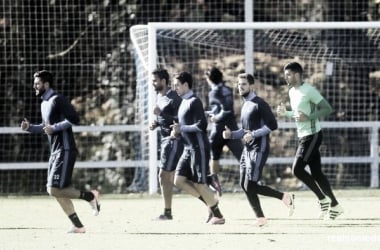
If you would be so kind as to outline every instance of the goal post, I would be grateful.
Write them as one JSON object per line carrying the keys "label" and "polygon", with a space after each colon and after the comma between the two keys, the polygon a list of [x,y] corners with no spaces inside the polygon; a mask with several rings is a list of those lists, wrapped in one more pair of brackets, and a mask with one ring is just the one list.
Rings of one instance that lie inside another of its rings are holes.
{"label": "goal post", "polygon": [[[371,137],[367,144],[362,149],[366,152],[354,152],[352,158],[347,152],[353,149],[339,149],[339,145],[334,145],[334,149],[330,150],[328,145],[323,147],[327,154],[323,158],[323,162],[329,164],[328,169],[332,176],[336,175],[335,164],[352,164],[356,166],[344,167],[350,170],[343,173],[344,183],[349,181],[357,173],[356,164],[363,164],[360,174],[367,180],[366,185],[373,187],[379,187],[378,125],[376,126],[378,118],[376,114],[365,116],[358,112],[358,108],[348,104],[354,99],[344,90],[340,91],[334,83],[335,78],[332,74],[338,71],[342,72],[340,76],[344,74],[351,78],[344,63],[355,63],[356,59],[359,63],[370,64],[375,62],[377,58],[371,57],[365,58],[355,58],[355,54],[351,55],[337,55],[318,40],[323,32],[329,30],[361,30],[371,39],[375,40],[379,37],[380,22],[230,22],[226,23],[200,22],[152,22],[144,26],[139,24],[139,29],[145,29],[146,35],[143,40],[147,43],[145,47],[141,48],[141,40],[134,38],[136,27],[132,27],[130,34],[136,50],[144,48],[145,52],[136,54],[142,56],[147,66],[144,70],[148,85],[143,89],[149,92],[145,96],[149,98],[147,111],[150,122],[154,119],[152,110],[155,100],[155,93],[150,83],[152,70],[158,67],[166,67],[171,75],[180,70],[187,70],[194,74],[197,82],[195,90],[207,107],[207,89],[201,82],[201,70],[205,65],[216,64],[224,70],[226,78],[230,85],[238,70],[258,73],[259,80],[263,79],[263,83],[258,86],[259,95],[263,95],[269,101],[278,101],[279,95],[273,94],[272,91],[281,89],[282,93],[287,93],[281,85],[281,63],[290,60],[298,60],[307,66],[307,73],[313,74],[311,80],[336,106],[339,112],[353,114],[349,116],[327,118],[334,122],[339,122],[339,127],[323,122],[327,129],[328,138],[326,143],[333,143],[338,138],[348,143],[353,129],[364,129],[365,136]],[[149,132],[149,139],[147,154],[149,165],[149,193],[157,193],[157,133]],[[275,148],[268,159],[268,164],[290,165],[292,158],[290,154],[283,157],[282,153],[288,154],[291,150],[286,151]],[[274,133],[272,142],[288,147],[281,142],[285,136],[290,135],[295,136],[294,128],[286,122],[280,122],[279,132]],[[247,30],[253,35],[255,44],[251,51],[246,49],[247,45],[244,35]],[[368,96],[369,91],[365,90],[361,95],[358,101],[364,103],[377,101]],[[233,159],[222,159],[222,164],[237,164]],[[237,59],[233,63],[227,62],[219,63],[226,57]],[[296,143],[292,139],[287,139],[287,143],[294,147]],[[336,37],[340,39],[348,39],[350,32],[343,37]],[[358,47],[354,50],[365,51],[364,47]],[[356,121],[361,122],[359,128],[354,125]],[[253,59],[252,66],[247,65],[251,61],[246,58]],[[278,103],[271,103],[273,109]],[[239,66],[241,61],[245,62],[243,66]],[[263,72],[262,67],[266,67],[267,71]],[[266,57],[273,57],[269,61]],[[337,84],[351,84],[345,82]],[[347,51],[353,48],[346,47]],[[270,72],[270,67],[275,68]],[[234,66],[236,70],[230,70]]]}
{"label": "goal post", "polygon": [[[156,51],[157,43],[155,34],[155,30],[154,26],[148,26],[148,78],[149,82],[148,87],[148,96],[149,100],[148,105],[149,105],[148,109],[149,115],[149,125],[156,119],[153,115],[153,110],[155,106],[156,100],[156,94],[153,87],[152,82],[152,76],[151,72],[157,67],[157,49]],[[149,191],[152,195],[152,193],[157,193],[158,186],[157,170],[158,165],[157,162],[158,157],[157,150],[158,145],[157,144],[157,131],[155,130],[149,132],[149,161],[148,159],[149,165]]]}

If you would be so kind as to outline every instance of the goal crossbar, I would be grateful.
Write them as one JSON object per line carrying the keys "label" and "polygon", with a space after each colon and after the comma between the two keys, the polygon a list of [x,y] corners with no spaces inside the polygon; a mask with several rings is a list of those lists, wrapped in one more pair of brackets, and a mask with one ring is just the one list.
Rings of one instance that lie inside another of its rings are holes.
{"label": "goal crossbar", "polygon": [[221,29],[226,30],[237,29],[235,30],[254,29],[260,30],[271,29],[363,29],[380,28],[380,21],[375,21],[373,22],[232,22],[228,23],[214,22],[149,22],[148,27],[155,29],[204,29],[219,30]]}

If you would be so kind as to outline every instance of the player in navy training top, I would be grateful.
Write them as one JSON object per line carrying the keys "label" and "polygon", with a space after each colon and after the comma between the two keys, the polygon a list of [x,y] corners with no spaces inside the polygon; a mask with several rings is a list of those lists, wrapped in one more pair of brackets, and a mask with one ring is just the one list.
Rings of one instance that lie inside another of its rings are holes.
{"label": "player in navy training top", "polygon": [[209,172],[210,147],[207,135],[207,121],[201,100],[195,96],[192,90],[192,76],[187,72],[181,72],[174,77],[174,87],[178,94],[183,99],[178,111],[178,123],[173,123],[171,133],[172,137],[176,137],[181,136],[184,141],[184,149],[177,166],[174,182],[176,186],[202,201],[207,205],[212,217],[206,221],[212,224],[224,224],[225,220],[222,215],[218,207],[218,201],[214,196],[212,191],[207,184],[207,176]]}
{"label": "player in navy training top", "polygon": [[62,208],[73,224],[68,233],[85,233],[85,229],[78,217],[76,213],[71,199],[82,199],[88,201],[92,207],[94,215],[98,215],[100,209],[99,198],[99,192],[95,190],[89,191],[80,191],[71,186],[71,182],[72,174],[77,154],[77,150],[72,129],[72,124],[79,124],[79,118],[72,105],[68,102],[66,98],[52,89],[53,79],[53,75],[49,72],[44,70],[34,73],[34,83],[33,87],[37,96],[42,99],[41,108],[42,120],[42,124],[31,124],[25,117],[21,124],[22,130],[32,133],[42,133],[46,134],[50,145],[50,154],[47,179],[47,192],[52,196],[54,196]]}
{"label": "player in navy training top", "polygon": [[244,73],[238,75],[238,87],[239,93],[244,99],[244,103],[241,110],[241,118],[242,128],[238,130],[232,131],[227,127],[223,133],[223,138],[239,139],[243,139],[245,144],[240,163],[240,184],[247,197],[250,204],[256,215],[258,226],[264,226],[267,222],[260,204],[258,194],[275,198],[282,200],[289,209],[289,216],[293,213],[294,206],[293,195],[277,191],[267,186],[260,185],[259,181],[261,177],[262,171],[268,157],[270,144],[269,133],[277,128],[277,122],[268,104],[261,98],[257,96],[251,87],[254,83],[254,79],[252,75]]}
{"label": "player in navy training top", "polygon": [[211,147],[211,162],[210,160],[211,185],[218,193],[220,197],[222,193],[222,189],[217,176],[220,169],[219,160],[223,151],[223,147],[226,145],[239,162],[243,148],[243,143],[239,140],[224,139],[222,135],[225,126],[227,126],[232,130],[237,130],[238,128],[234,112],[234,99],[232,89],[224,84],[222,71],[215,67],[210,67],[205,73],[205,77],[210,89],[208,96],[209,106],[210,111],[205,112],[208,114],[211,125],[211,130],[209,136]]}
{"label": "player in navy training top", "polygon": [[169,73],[164,69],[157,69],[152,72],[153,78],[153,85],[158,94],[156,105],[154,109],[154,114],[157,115],[157,119],[151,124],[150,129],[152,130],[159,126],[160,130],[160,140],[161,144],[160,151],[160,161],[159,166],[160,170],[159,175],[160,188],[164,199],[164,213],[159,216],[157,220],[172,220],[172,194],[174,178],[174,172],[180,156],[183,150],[183,144],[181,138],[172,138],[170,135],[171,130],[170,126],[175,122],[178,122],[177,114],[179,106],[182,100],[175,91],[170,88],[169,83]]}

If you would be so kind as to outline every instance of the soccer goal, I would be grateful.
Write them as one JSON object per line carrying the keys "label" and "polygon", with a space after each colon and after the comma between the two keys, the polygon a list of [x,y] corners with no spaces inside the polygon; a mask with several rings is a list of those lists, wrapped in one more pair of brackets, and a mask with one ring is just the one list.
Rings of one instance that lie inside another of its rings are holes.
{"label": "soccer goal", "polygon": [[[288,103],[287,87],[282,76],[282,68],[288,61],[299,61],[304,67],[307,80],[319,89],[335,109],[335,113],[322,122],[324,129],[324,140],[321,150],[324,169],[333,185],[342,187],[347,186],[356,186],[379,187],[379,105],[380,59],[378,53],[374,53],[380,45],[380,22],[285,22],[233,23],[154,23],[133,26],[129,31],[134,47],[137,76],[137,96],[139,120],[142,129],[143,159],[149,163],[149,189],[151,193],[157,192],[157,133],[149,130],[149,123],[155,119],[152,111],[155,101],[155,94],[151,85],[150,72],[157,67],[166,68],[171,75],[182,70],[190,71],[195,79],[194,89],[207,110],[207,99],[208,87],[203,77],[203,73],[208,66],[213,65],[223,70],[225,83],[234,89],[237,75],[242,71],[253,73],[260,80],[254,87],[258,95],[266,99],[273,109],[281,102]],[[279,120],[279,129],[273,132],[271,138],[271,154],[263,175],[263,180],[269,183],[281,185],[288,176],[297,141],[294,123],[284,120]],[[238,162],[226,151],[221,174],[222,184],[226,191],[240,191]],[[241,104],[240,97],[235,92],[235,107],[238,120]]]}

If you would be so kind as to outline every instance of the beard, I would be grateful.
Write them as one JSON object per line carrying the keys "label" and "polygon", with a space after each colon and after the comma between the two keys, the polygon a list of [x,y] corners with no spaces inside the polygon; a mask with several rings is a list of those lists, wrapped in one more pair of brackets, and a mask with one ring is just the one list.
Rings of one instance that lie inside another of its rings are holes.
{"label": "beard", "polygon": [[156,92],[159,92],[163,90],[163,86],[161,85],[154,85],[154,88]]}
{"label": "beard", "polygon": [[250,91],[248,91],[244,93],[240,93],[240,97],[241,95],[244,99],[245,98],[249,95]]}
{"label": "beard", "polygon": [[36,96],[40,97],[44,96],[43,95],[46,91],[45,87],[44,89],[39,89],[41,90],[36,91]]}

